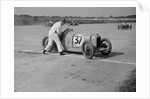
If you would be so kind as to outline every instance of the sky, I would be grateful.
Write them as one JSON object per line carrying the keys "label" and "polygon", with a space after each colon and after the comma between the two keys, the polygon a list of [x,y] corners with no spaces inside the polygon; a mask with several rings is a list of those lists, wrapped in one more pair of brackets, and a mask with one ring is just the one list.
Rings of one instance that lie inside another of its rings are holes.
{"label": "sky", "polygon": [[116,16],[121,16],[132,15],[136,15],[136,8],[134,7],[15,7],[14,10],[14,14],[20,15],[21,14],[28,14],[34,16],[44,16],[42,15],[47,16],[80,16],[85,17],[89,16],[89,17],[91,16],[98,17],[103,15],[103,17],[107,17],[111,15]]}

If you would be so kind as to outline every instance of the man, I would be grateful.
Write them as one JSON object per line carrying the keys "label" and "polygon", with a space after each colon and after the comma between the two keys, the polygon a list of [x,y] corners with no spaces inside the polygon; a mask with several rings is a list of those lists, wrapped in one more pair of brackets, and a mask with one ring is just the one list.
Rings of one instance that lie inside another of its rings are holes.
{"label": "man", "polygon": [[126,28],[126,24],[127,23],[123,22],[123,28]]}
{"label": "man", "polygon": [[48,37],[49,37],[48,45],[46,46],[43,52],[44,55],[47,50],[52,48],[53,41],[55,41],[56,45],[57,45],[58,51],[60,54],[61,55],[65,55],[65,53],[63,51],[64,49],[61,43],[59,36],[61,33],[61,28],[66,22],[66,20],[64,19],[60,20],[62,21],[57,22],[53,25],[49,31]]}
{"label": "man", "polygon": [[123,23],[124,27],[126,24],[124,21]]}
{"label": "man", "polygon": [[54,23],[50,20],[49,25],[51,27],[52,27]]}

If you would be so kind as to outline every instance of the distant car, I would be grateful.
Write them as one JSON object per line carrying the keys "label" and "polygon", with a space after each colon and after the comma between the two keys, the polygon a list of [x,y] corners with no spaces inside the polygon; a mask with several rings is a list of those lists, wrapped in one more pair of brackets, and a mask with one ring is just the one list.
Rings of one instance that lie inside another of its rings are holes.
{"label": "distant car", "polygon": [[119,29],[126,30],[133,28],[132,27],[132,25],[128,24],[120,24],[122,25],[118,25],[118,31]]}
{"label": "distant car", "polygon": [[68,25],[71,26],[78,26],[80,24],[78,23],[73,21]]}
{"label": "distant car", "polygon": [[[100,38],[102,37],[98,35],[100,34],[95,34],[87,35],[87,33],[78,32],[74,32],[73,29],[67,28],[66,30],[61,33],[63,34],[59,36],[61,41],[64,42],[65,50],[68,51],[78,52],[82,52],[84,56],[88,59],[91,59],[94,55],[96,53],[101,53],[101,54],[106,56],[111,52],[112,46],[110,40],[106,38]],[[48,36],[45,36],[42,41],[42,45],[44,49],[48,43]],[[58,51],[57,48],[56,44],[54,41],[52,45],[52,50],[50,51]]]}

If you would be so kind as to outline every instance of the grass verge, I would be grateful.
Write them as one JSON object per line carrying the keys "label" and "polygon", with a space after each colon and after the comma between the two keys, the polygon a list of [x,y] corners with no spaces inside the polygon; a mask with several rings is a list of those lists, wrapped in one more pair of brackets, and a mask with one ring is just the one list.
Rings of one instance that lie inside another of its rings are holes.
{"label": "grass verge", "polygon": [[123,80],[119,85],[119,86],[116,91],[121,92],[136,92],[136,69],[135,69],[131,71],[130,70],[128,77],[127,75],[127,79]]}

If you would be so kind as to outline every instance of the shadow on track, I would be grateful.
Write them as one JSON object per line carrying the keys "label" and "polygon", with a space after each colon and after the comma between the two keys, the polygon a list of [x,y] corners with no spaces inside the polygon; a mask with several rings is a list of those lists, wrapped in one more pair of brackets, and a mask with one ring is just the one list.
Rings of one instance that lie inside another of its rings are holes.
{"label": "shadow on track", "polygon": [[43,53],[31,51],[18,51],[18,53],[22,53],[31,54],[41,54]]}
{"label": "shadow on track", "polygon": [[[100,53],[95,53],[94,57],[95,56],[97,58],[105,58],[103,59],[108,58],[122,55],[125,53],[121,52],[112,52],[107,56],[103,55]],[[42,54],[42,52],[26,51],[17,51],[20,53],[25,53],[30,55],[31,53],[33,55]],[[65,51],[65,53],[70,54],[83,55],[83,53],[81,52],[69,51]],[[59,53],[57,52],[50,52],[53,53]],[[47,52],[47,54],[48,54],[48,53]]]}
{"label": "shadow on track", "polygon": [[69,54],[74,54],[83,55],[83,53],[81,52],[69,51],[64,51]]}
{"label": "shadow on track", "polygon": [[118,56],[125,54],[122,52],[112,52],[107,56],[100,54],[95,54],[95,57],[108,58]]}
{"label": "shadow on track", "polygon": [[[125,53],[121,52],[112,52],[107,56],[103,55],[100,53],[94,55],[95,57],[108,58],[122,55]],[[70,51],[66,51],[66,53],[71,54],[83,55],[83,53],[81,52]]]}

